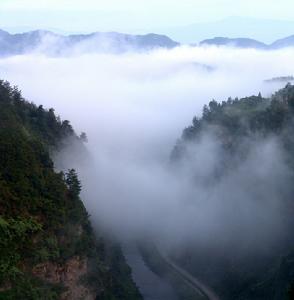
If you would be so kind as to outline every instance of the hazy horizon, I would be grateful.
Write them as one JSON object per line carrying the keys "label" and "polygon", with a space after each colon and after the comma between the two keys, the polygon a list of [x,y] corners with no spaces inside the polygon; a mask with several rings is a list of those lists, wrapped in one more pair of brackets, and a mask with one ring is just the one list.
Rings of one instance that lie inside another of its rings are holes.
{"label": "hazy horizon", "polygon": [[[69,35],[90,34],[98,32],[106,33],[111,32],[115,32],[124,34],[139,35],[154,34],[165,35],[175,41],[183,44],[196,43],[203,41],[201,40],[211,39],[216,37],[235,38],[244,38],[253,39],[269,45],[277,40],[294,35],[294,21],[288,21],[252,18],[248,17],[240,17],[232,16],[212,22],[201,22],[177,27],[155,28],[148,30],[141,29],[135,30],[102,30],[96,29],[90,30],[64,30],[60,28],[51,27],[25,26],[6,26],[0,27],[0,29],[8,32],[11,34],[19,34],[39,30],[49,31],[61,35],[67,36]],[[248,32],[253,32],[251,28],[255,28],[255,32],[251,34]],[[269,31],[266,29],[271,26],[273,30]],[[240,24],[240,28],[238,28],[237,24]]]}
{"label": "hazy horizon", "polygon": [[81,33],[87,33],[99,31],[104,32],[114,31],[133,34],[143,34],[150,33],[165,34],[180,42],[197,42],[202,39],[218,36],[237,37],[248,37],[260,40],[267,43],[294,33],[294,20],[291,13],[294,7],[293,1],[283,0],[279,2],[262,0],[257,3],[252,0],[244,1],[219,0],[215,1],[187,0],[182,2],[161,0],[157,1],[137,1],[131,0],[120,2],[115,0],[107,1],[103,0],[97,1],[89,0],[83,1],[79,0],[71,1],[66,0],[58,1],[6,0],[2,0],[0,4],[0,28],[13,32],[18,32],[38,29],[51,30],[62,34]]}
{"label": "hazy horizon", "polygon": [[[0,299],[6,299],[19,275],[29,278],[16,283],[16,290],[22,296],[8,299],[23,299],[184,300],[188,299],[231,300],[284,300],[291,289],[294,298],[294,239],[293,235],[294,193],[294,33],[293,0],[147,0],[0,0],[0,29],[16,32],[35,30],[49,30],[63,35],[99,32],[113,32],[135,34],[156,33],[148,36],[132,36],[114,33],[64,37],[46,32],[37,32],[13,36],[0,31],[0,153],[0,208],[0,231],[5,232],[0,244],[4,246],[4,258],[0,259]],[[156,295],[158,286],[168,282],[176,296]],[[198,43],[215,37],[250,38],[258,41],[218,39]],[[146,270],[158,279],[151,285]],[[140,279],[146,284],[146,290],[140,290]],[[131,286],[139,296],[130,297]],[[90,296],[90,281],[95,288]]]}

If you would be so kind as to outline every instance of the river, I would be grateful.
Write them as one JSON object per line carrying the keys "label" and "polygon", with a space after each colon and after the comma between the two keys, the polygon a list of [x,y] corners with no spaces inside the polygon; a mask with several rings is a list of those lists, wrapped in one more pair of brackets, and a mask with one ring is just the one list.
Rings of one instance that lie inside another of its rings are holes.
{"label": "river", "polygon": [[171,284],[151,271],[146,265],[141,256],[135,244],[129,244],[123,246],[124,255],[128,263],[132,270],[132,276],[144,299],[145,300],[179,300]]}

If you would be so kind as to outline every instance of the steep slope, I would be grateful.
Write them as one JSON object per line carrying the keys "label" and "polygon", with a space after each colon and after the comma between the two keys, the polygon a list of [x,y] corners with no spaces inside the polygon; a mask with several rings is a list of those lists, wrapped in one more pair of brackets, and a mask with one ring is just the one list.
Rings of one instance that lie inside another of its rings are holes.
{"label": "steep slope", "polygon": [[[293,299],[294,281],[294,271],[293,258],[294,250],[293,221],[294,207],[293,197],[294,159],[294,86],[289,84],[270,98],[264,98],[260,95],[239,99],[229,99],[220,103],[213,101],[204,107],[202,117],[193,119],[193,124],[185,129],[182,136],[172,154],[172,161],[175,167],[188,166],[191,179],[198,188],[200,196],[204,194],[203,204],[215,205],[222,214],[222,218],[218,217],[217,213],[213,213],[213,223],[209,226],[215,226],[213,232],[206,229],[205,237],[186,247],[183,252],[173,254],[174,259],[187,270],[214,288],[222,299],[258,300],[265,299],[270,300]],[[214,238],[205,238],[210,235]],[[209,191],[203,194],[203,190]]]}
{"label": "steep slope", "polygon": [[102,237],[96,238],[89,221],[88,215],[79,196],[82,186],[74,169],[70,170],[66,173],[56,172],[49,154],[73,142],[80,143],[82,148],[82,139],[77,136],[68,121],[62,121],[55,114],[53,109],[46,110],[24,100],[17,88],[13,88],[6,82],[0,80],[0,299],[123,299],[128,300],[141,298],[130,276],[130,270],[126,264],[118,245]]}

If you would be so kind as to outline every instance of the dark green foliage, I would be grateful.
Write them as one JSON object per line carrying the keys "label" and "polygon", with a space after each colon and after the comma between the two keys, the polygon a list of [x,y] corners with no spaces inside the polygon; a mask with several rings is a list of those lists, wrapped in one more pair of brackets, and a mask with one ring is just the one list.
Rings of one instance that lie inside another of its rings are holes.
{"label": "dark green foliage", "polygon": [[25,276],[19,276],[17,279],[17,284],[13,284],[13,288],[8,289],[0,293],[0,300],[14,300],[18,299],[25,300],[57,300],[60,298],[60,294],[64,291],[63,287],[59,285],[55,285],[47,284],[33,277],[29,274],[25,274]]}
{"label": "dark green foliage", "polygon": [[19,217],[9,219],[5,219],[0,216],[0,283],[4,283],[6,279],[11,280],[16,280],[21,273],[17,266],[23,256],[23,252],[29,252],[32,248],[30,237],[31,235],[41,230],[41,225],[37,222],[30,218],[24,218],[22,219]]}
{"label": "dark green foliage", "polygon": [[265,134],[280,133],[293,118],[294,100],[294,86],[288,84],[286,87],[275,94],[270,98],[263,98],[261,94],[241,99],[236,98],[234,101],[230,98],[226,101],[219,103],[214,100],[210,102],[208,106],[204,105],[202,117],[201,119],[194,117],[192,126],[185,129],[183,133],[183,140],[191,140],[196,138],[205,129],[212,127],[216,127],[226,130],[226,134],[236,137],[249,135],[253,133]]}
{"label": "dark green foliage", "polygon": [[[222,151],[221,172],[215,171],[216,180],[212,182],[218,184],[218,179],[235,168],[238,164],[244,160],[253,141],[265,142],[267,138],[275,137],[282,150],[293,179],[294,179],[294,86],[289,84],[269,98],[263,98],[261,94],[241,99],[229,100],[219,103],[213,100],[209,104],[204,106],[201,118],[194,118],[191,126],[185,129],[181,138],[172,152],[172,162],[176,163],[187,158],[189,145],[195,145],[206,135],[210,134],[220,144]],[[294,219],[289,220],[288,214],[294,216],[293,187],[289,185],[287,197],[287,213],[284,218],[286,226],[283,234],[287,237],[283,245],[279,245],[279,250],[267,249],[268,257],[259,259],[251,258],[254,263],[235,261],[232,253],[229,257],[217,253],[212,250],[210,254],[208,249],[190,248],[184,256],[179,259],[182,264],[186,266],[189,271],[200,277],[205,273],[205,279],[226,299],[258,300],[267,299],[287,299],[287,295],[293,297],[294,268],[293,261],[294,239],[293,233]],[[281,190],[281,198],[276,201],[286,201]],[[196,145],[193,150],[197,153]]]}
{"label": "dark green foliage", "polygon": [[24,266],[30,261],[35,263],[59,258],[58,241],[55,232],[67,222],[66,215],[67,207],[71,206],[71,201],[62,174],[54,173],[53,164],[49,156],[48,148],[58,144],[65,136],[61,124],[55,116],[52,110],[46,112],[42,106],[37,107],[25,101],[17,88],[11,88],[7,82],[0,81],[0,216],[0,228],[1,232],[0,241],[1,246],[0,273],[0,284],[10,284],[17,290],[23,286],[28,290],[31,283],[23,278],[27,275],[23,275]]}
{"label": "dark green foliage", "polygon": [[[59,299],[63,286],[50,284],[37,278],[34,274],[33,269],[37,264],[48,262],[63,265],[70,259],[74,257],[87,258],[93,269],[88,275],[95,274],[97,281],[93,281],[89,288],[99,294],[104,289],[111,297],[104,299],[128,299],[120,298],[122,293],[127,293],[128,289],[137,291],[131,280],[129,272],[121,273],[130,284],[123,292],[112,290],[116,274],[111,274],[107,266],[108,261],[101,255],[101,250],[104,246],[102,241],[97,242],[90,223],[88,214],[79,196],[81,189],[81,184],[75,170],[71,169],[66,174],[55,172],[53,163],[49,154],[74,141],[81,143],[85,138],[85,134],[80,138],[76,135],[68,121],[62,121],[55,114],[53,109],[46,110],[41,106],[37,106],[24,100],[18,88],[12,88],[8,82],[0,81],[0,299]],[[124,260],[121,254],[117,259],[121,264]]]}
{"label": "dark green foliage", "polygon": [[68,187],[68,189],[71,195],[71,197],[76,198],[78,198],[81,191],[81,184],[78,178],[78,176],[75,170],[74,169],[70,169],[66,174],[65,181]]}

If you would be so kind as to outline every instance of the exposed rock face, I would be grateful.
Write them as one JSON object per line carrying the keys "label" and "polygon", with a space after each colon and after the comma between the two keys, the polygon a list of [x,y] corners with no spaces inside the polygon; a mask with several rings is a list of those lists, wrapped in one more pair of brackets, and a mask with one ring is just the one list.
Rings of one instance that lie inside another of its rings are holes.
{"label": "exposed rock face", "polygon": [[96,298],[95,291],[91,290],[87,287],[81,282],[81,278],[88,273],[88,266],[87,268],[88,259],[75,256],[67,261],[65,264],[60,264],[49,262],[43,263],[38,265],[34,267],[33,272],[34,275],[43,280],[53,284],[61,284],[67,289],[61,296],[61,300],[78,300],[83,299],[88,300],[92,300]]}

